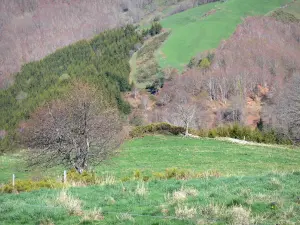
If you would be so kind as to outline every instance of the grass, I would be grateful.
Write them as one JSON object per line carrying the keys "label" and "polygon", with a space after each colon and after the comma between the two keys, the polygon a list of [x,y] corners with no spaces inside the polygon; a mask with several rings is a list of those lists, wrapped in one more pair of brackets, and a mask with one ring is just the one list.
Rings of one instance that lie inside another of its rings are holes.
{"label": "grass", "polygon": [[117,177],[132,176],[133,172],[138,169],[144,174],[148,174],[151,172],[162,172],[167,168],[171,168],[175,167],[185,169],[190,169],[198,172],[202,172],[210,170],[216,170],[223,175],[252,175],[265,174],[274,171],[288,171],[299,170],[300,157],[300,153],[299,149],[293,149],[278,147],[265,147],[246,145],[242,145],[211,139],[194,139],[172,136],[147,136],[143,138],[131,140],[124,144],[119,154],[101,166],[96,168],[97,173],[103,173],[112,174]]}
{"label": "grass", "polygon": [[[300,172],[287,174],[270,174],[262,176],[253,176],[210,179],[204,179],[184,181],[169,180],[165,181],[152,181],[147,184],[147,195],[136,194],[137,188],[141,187],[139,182],[133,182],[119,183],[108,186],[75,187],[68,190],[42,190],[28,193],[12,194],[4,194],[0,196],[0,218],[1,224],[116,224],[207,224],[288,224],[299,224],[300,218],[300,193],[299,186]],[[185,198],[178,198],[178,192],[185,192]]]}
{"label": "grass", "polygon": [[192,57],[201,52],[212,49],[217,48],[222,40],[229,38],[235,30],[238,24],[242,23],[242,19],[248,16],[263,15],[279,7],[291,2],[291,0],[228,0],[223,3],[214,3],[206,4],[166,18],[161,21],[164,28],[169,28],[173,31],[170,36],[158,51],[156,55],[159,64],[162,68],[173,67],[182,70]]}
{"label": "grass", "polygon": [[[290,172],[295,170],[299,170],[300,156],[300,150],[281,146],[275,147],[243,145],[212,139],[195,139],[173,136],[165,136],[160,135],[156,136],[145,136],[144,138],[129,140],[123,145],[117,155],[94,169],[99,175],[114,176],[117,178],[129,177],[133,177],[134,172],[138,170],[144,175],[149,175],[154,172],[163,172],[168,168],[190,169],[196,172],[204,172],[214,170],[218,171],[223,176],[228,176],[235,175],[242,176],[266,174],[273,171]],[[19,156],[13,155],[11,156],[0,156],[1,166],[0,182],[6,182],[11,179],[12,173],[15,173],[17,178],[34,177],[38,177],[45,173],[53,176],[62,175],[63,168],[55,168],[49,171],[39,171],[37,170],[25,172],[25,165]]]}
{"label": "grass", "polygon": [[58,167],[49,169],[42,169],[38,167],[36,168],[29,168],[26,166],[25,159],[24,161],[25,156],[24,152],[19,152],[21,153],[10,154],[0,155],[0,185],[9,181],[11,181],[12,177],[12,173],[16,175],[16,179],[21,179],[30,178],[36,180],[49,176],[49,177],[58,176],[62,177],[63,171],[64,170],[62,167]]}
{"label": "grass", "polygon": [[[0,218],[1,224],[97,224],[159,224],[164,225],[179,224],[230,224],[234,225],[249,224],[299,224],[300,218],[300,192],[299,188],[300,172],[300,150],[281,146],[261,146],[243,145],[212,139],[193,139],[175,136],[166,136],[159,135],[130,140],[123,145],[118,154],[101,166],[94,168],[100,174],[106,174],[105,182],[94,186],[84,186],[72,187],[66,190],[57,190],[44,189],[27,193],[23,192],[16,194],[0,194]],[[224,176],[218,177],[208,177],[199,179],[179,180],[174,179],[142,181],[141,173],[159,172],[172,167],[184,168],[199,171],[217,170]],[[20,165],[16,177],[32,176],[32,170],[22,174],[24,163],[21,159],[22,155],[1,156],[1,179],[5,180]],[[121,183],[118,178],[126,176],[133,176],[133,170],[139,179]]]}

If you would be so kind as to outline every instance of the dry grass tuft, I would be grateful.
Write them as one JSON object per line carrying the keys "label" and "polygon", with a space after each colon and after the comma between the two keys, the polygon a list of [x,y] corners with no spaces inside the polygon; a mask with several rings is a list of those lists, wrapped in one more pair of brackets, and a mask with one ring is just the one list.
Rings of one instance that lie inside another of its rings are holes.
{"label": "dry grass tuft", "polygon": [[101,209],[96,209],[96,208],[93,210],[89,211],[85,211],[82,218],[81,222],[97,221],[103,220],[104,218],[104,216],[102,214]]}
{"label": "dry grass tuft", "polygon": [[72,181],[68,183],[68,186],[75,187],[84,187],[88,186],[87,183],[86,183],[82,181]]}
{"label": "dry grass tuft", "polygon": [[212,203],[211,203],[208,205],[200,208],[201,214],[207,217],[212,218],[218,218],[227,217],[228,215],[227,209],[224,205],[220,205]]}
{"label": "dry grass tuft", "polygon": [[115,177],[111,175],[108,175],[104,177],[101,181],[101,185],[113,185],[117,182],[116,181]]}
{"label": "dry grass tuft", "polygon": [[198,196],[199,195],[199,191],[193,188],[187,187],[189,188],[182,188],[182,190],[184,190],[187,194],[189,196]]}
{"label": "dry grass tuft", "polygon": [[105,201],[106,201],[108,205],[114,205],[116,202],[116,200],[111,196],[107,197],[106,196]]}
{"label": "dry grass tuft", "polygon": [[175,213],[176,217],[183,219],[190,219],[195,217],[197,213],[197,209],[194,207],[189,207],[186,205],[182,205],[180,204],[175,207]]}
{"label": "dry grass tuft", "polygon": [[172,199],[173,200],[177,202],[184,201],[187,199],[187,195],[186,192],[185,192],[181,190],[173,192]]}
{"label": "dry grass tuft", "polygon": [[145,184],[144,182],[139,182],[137,185],[135,192],[136,195],[141,196],[146,196],[148,193],[148,189]]}
{"label": "dry grass tuft", "polygon": [[281,183],[277,178],[274,177],[273,176],[269,182],[269,184],[273,186],[274,188],[278,189],[282,188],[282,184]]}
{"label": "dry grass tuft", "polygon": [[40,221],[39,225],[55,225],[53,221],[50,219],[44,219]]}
{"label": "dry grass tuft", "polygon": [[126,213],[122,213],[116,216],[119,221],[129,221],[134,222],[135,220],[134,219],[130,214]]}
{"label": "dry grass tuft", "polygon": [[197,189],[186,187],[188,188],[186,188],[182,186],[181,189],[173,192],[172,196],[171,198],[169,193],[166,197],[166,200],[171,200],[173,202],[179,202],[184,201],[190,196],[198,196],[199,193]]}
{"label": "dry grass tuft", "polygon": [[245,209],[241,206],[237,207],[233,207],[232,210],[231,214],[232,220],[232,225],[250,225],[250,214],[251,214],[249,210]]}
{"label": "dry grass tuft", "polygon": [[62,190],[56,200],[57,203],[61,205],[66,209],[68,210],[69,214],[74,215],[82,215],[83,212],[81,206],[81,201],[78,199],[74,198],[68,194],[66,190]]}

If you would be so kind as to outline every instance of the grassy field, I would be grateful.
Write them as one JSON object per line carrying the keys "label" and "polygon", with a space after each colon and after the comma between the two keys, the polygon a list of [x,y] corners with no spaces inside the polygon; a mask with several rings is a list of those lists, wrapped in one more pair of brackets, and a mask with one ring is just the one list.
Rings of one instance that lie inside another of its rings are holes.
{"label": "grassy field", "polygon": [[212,179],[203,179],[184,181],[171,180],[163,181],[152,181],[148,183],[142,183],[135,181],[108,185],[71,188],[65,192],[57,190],[42,190],[29,193],[11,194],[0,195],[0,218],[1,224],[89,224],[137,224],[141,225],[158,224],[229,224],[237,225],[246,224],[300,224],[300,191],[299,187],[300,173],[295,172],[290,174],[272,174],[261,176],[236,177]]}
{"label": "grassy field", "polygon": [[[72,187],[67,190],[41,190],[27,193],[11,194],[0,194],[0,224],[129,224],[231,224],[235,225],[246,224],[300,224],[300,191],[299,187],[300,173],[300,150],[281,146],[261,146],[243,145],[212,139],[192,139],[181,137],[157,135],[127,141],[115,156],[102,165],[94,168],[98,174],[108,174],[110,179],[104,181],[101,185],[91,186]],[[166,180],[152,179],[148,182],[144,182],[139,179],[134,179],[133,172],[139,170],[144,176],[153,172],[161,172],[174,167],[201,172],[213,170],[221,173],[220,177],[211,177],[183,180],[170,179]],[[45,172],[39,171],[24,171],[25,166],[22,154],[0,156],[0,183],[9,180],[12,173],[16,173],[17,178],[42,176]],[[122,183],[118,181],[125,176],[130,176],[132,180]],[[63,171],[57,168],[47,173],[54,176],[56,171]]]}
{"label": "grassy field", "polygon": [[259,15],[263,15],[279,7],[291,2],[291,0],[228,0],[223,3],[212,3],[200,6],[169,17],[162,20],[161,22],[164,28],[169,28],[173,31],[170,36],[157,53],[157,59],[161,67],[165,68],[170,66],[176,68],[181,69],[188,63],[190,59],[198,53],[201,52],[212,49],[217,48],[221,41],[230,37],[235,30],[238,24],[242,22],[242,18],[249,16]]}
{"label": "grassy field", "polygon": [[212,139],[190,139],[172,136],[147,136],[141,139],[136,139],[129,141],[123,145],[122,150],[117,156],[110,160],[105,165],[95,168],[100,173],[108,173],[120,177],[132,174],[134,170],[138,169],[147,174],[151,172],[161,172],[168,168],[174,167],[193,170],[201,172],[212,170],[216,170],[225,176],[236,175],[252,175],[265,174],[274,171],[288,171],[299,170],[300,157],[300,153],[299,149],[280,148],[272,147],[264,147],[241,145],[223,141],[219,141]]}
{"label": "grassy field", "polygon": [[[145,175],[149,175],[155,172],[163,172],[168,168],[190,169],[196,172],[217,171],[224,176],[244,176],[266,174],[273,171],[288,172],[300,169],[299,165],[300,161],[300,150],[281,147],[265,147],[246,145],[240,145],[224,141],[220,141],[212,139],[194,139],[172,136],[160,136],[147,136],[143,138],[130,140],[123,145],[116,156],[94,169],[99,175],[108,174],[120,178],[128,176],[132,176],[135,170],[139,170]],[[8,181],[14,172],[18,178],[28,177],[41,177],[45,172],[38,169],[31,171],[25,172],[26,167],[22,159],[22,154],[10,156],[0,156],[1,163],[0,168],[1,168],[0,183]],[[54,169],[45,173],[55,176],[59,174],[55,172],[62,174],[63,169]]]}

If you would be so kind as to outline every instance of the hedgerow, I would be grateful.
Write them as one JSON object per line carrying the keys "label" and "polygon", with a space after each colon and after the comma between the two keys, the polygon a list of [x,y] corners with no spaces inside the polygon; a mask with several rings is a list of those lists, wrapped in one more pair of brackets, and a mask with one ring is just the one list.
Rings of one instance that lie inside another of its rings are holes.
{"label": "hedgerow", "polygon": [[[224,137],[228,137],[238,139],[242,139],[247,141],[251,141],[259,143],[276,144],[290,145],[293,143],[288,139],[275,132],[274,130],[270,130],[262,131],[258,129],[254,129],[250,127],[244,126],[237,124],[228,125],[222,126],[207,130],[199,130],[189,129],[189,133],[201,137],[207,137],[211,138]],[[130,136],[134,138],[137,137],[142,137],[148,134],[162,134],[183,135],[185,132],[185,128],[171,125],[167,123],[154,123],[156,124],[151,124],[144,126],[137,126],[130,132]]]}

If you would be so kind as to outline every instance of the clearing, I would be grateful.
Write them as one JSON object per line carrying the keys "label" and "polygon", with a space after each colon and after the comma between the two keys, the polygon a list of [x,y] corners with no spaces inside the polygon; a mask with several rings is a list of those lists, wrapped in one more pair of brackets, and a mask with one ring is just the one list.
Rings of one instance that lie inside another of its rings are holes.
{"label": "clearing", "polygon": [[163,44],[159,51],[162,54],[157,54],[156,56],[160,66],[164,68],[171,67],[181,70],[188,63],[190,59],[198,53],[217,48],[222,40],[227,39],[232,35],[236,28],[242,21],[242,19],[248,16],[263,15],[277,8],[285,5],[292,1],[290,0],[237,0],[228,0],[224,2],[206,4],[166,18],[160,21],[164,28],[170,28],[172,32],[168,39]]}

